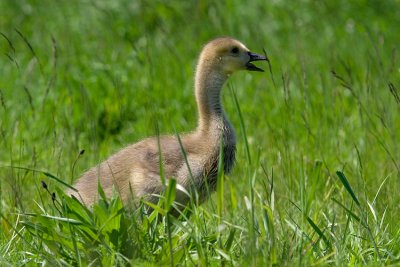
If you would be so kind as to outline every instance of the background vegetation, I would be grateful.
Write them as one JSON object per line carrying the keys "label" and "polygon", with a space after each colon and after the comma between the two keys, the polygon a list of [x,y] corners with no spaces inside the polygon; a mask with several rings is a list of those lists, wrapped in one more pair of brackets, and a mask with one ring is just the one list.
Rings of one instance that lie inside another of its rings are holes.
{"label": "background vegetation", "polygon": [[[400,68],[399,49],[400,1],[390,1],[250,1],[127,1],[52,1],[2,0],[0,6],[0,265],[42,264],[55,265],[193,265],[282,266],[305,265],[396,265],[400,258],[399,195],[400,177]],[[268,51],[272,67],[262,63],[265,73],[236,73],[224,89],[224,106],[237,130],[238,140],[237,163],[232,173],[223,179],[223,184],[208,202],[194,210],[191,217],[176,219],[156,213],[166,214],[173,198],[173,187],[166,193],[166,200],[151,216],[145,216],[143,209],[125,211],[117,196],[110,201],[101,200],[91,212],[61,193],[66,188],[57,179],[70,183],[89,167],[126,145],[156,133],[156,124],[165,133],[188,131],[195,127],[196,119],[192,77],[199,51],[205,42],[220,35],[234,36],[256,52]],[[52,202],[52,192],[56,192],[56,200]]]}

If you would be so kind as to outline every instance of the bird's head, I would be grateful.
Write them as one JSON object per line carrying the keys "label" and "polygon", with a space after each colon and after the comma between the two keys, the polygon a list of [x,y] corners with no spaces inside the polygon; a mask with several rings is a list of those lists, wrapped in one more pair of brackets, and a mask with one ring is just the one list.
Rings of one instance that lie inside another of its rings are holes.
{"label": "bird's head", "polygon": [[257,71],[263,71],[262,69],[255,66],[252,62],[262,60],[267,60],[266,56],[260,55],[252,52],[243,44],[239,41],[229,37],[221,37],[211,41],[205,45],[200,56],[200,61],[217,69],[221,71],[225,74],[229,75],[236,71],[242,70]]}

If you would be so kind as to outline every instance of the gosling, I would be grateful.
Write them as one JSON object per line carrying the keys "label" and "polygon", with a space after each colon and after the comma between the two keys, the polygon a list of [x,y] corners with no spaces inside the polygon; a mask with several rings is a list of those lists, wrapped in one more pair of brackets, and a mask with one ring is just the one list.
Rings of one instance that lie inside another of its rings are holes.
{"label": "gosling", "polygon": [[114,186],[125,204],[131,199],[141,199],[156,204],[165,187],[160,172],[161,163],[165,179],[175,178],[178,185],[175,201],[183,207],[190,201],[190,195],[193,196],[197,191],[199,203],[203,202],[216,188],[220,153],[222,147],[224,173],[229,173],[234,165],[236,146],[236,141],[234,129],[225,114],[221,102],[221,91],[225,82],[232,73],[240,70],[263,71],[250,62],[268,59],[264,56],[250,52],[243,43],[229,37],[223,37],[212,40],[205,45],[199,57],[195,75],[195,95],[198,111],[198,124],[196,129],[192,132],[178,136],[171,135],[148,138],[126,147],[110,157],[99,165],[92,168],[82,175],[74,186],[77,191],[69,189],[66,194],[75,196],[88,207],[98,200],[98,182],[99,180],[107,197],[111,197]]}

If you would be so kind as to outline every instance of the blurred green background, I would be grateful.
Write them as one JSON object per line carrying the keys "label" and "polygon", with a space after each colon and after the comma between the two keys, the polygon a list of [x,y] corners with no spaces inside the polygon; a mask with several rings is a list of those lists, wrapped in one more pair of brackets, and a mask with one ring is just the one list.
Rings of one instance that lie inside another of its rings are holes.
{"label": "blurred green background", "polygon": [[[14,222],[17,212],[37,210],[33,201],[45,194],[40,187],[40,180],[47,179],[41,173],[8,167],[17,166],[48,171],[70,183],[84,171],[127,144],[155,134],[157,124],[161,133],[188,132],[196,126],[196,112],[193,94],[193,75],[198,55],[204,43],[218,36],[232,36],[242,41],[252,51],[261,53],[265,48],[271,61],[271,70],[266,63],[260,63],[265,73],[236,73],[229,81],[223,96],[226,112],[237,130],[238,140],[237,163],[226,184],[235,192],[237,203],[226,202],[226,209],[235,211],[228,216],[234,223],[242,217],[252,177],[260,199],[272,197],[261,189],[274,177],[275,203],[271,208],[276,214],[278,253],[284,255],[286,250],[303,248],[304,243],[290,239],[285,234],[297,232],[288,221],[295,221],[300,229],[314,230],[302,217],[294,203],[308,216],[322,225],[330,225],[328,218],[345,227],[347,217],[343,209],[331,200],[335,198],[352,207],[351,198],[335,174],[339,170],[345,172],[353,189],[362,202],[371,224],[386,228],[380,243],[384,260],[391,261],[399,258],[400,152],[399,148],[400,132],[400,78],[399,49],[400,1],[277,1],[89,1],[13,1],[1,0],[0,6],[0,174],[1,213]],[[357,252],[349,245],[324,261],[335,258],[337,263],[349,263],[352,256],[372,248],[367,234],[361,230],[357,233],[365,239]],[[244,135],[230,89],[237,93],[250,149],[251,162],[246,156]],[[12,229],[3,221],[2,237],[7,241]],[[310,262],[317,261],[320,256],[310,256]],[[84,153],[74,165],[82,148]],[[289,264],[295,257],[289,258],[283,264]],[[47,180],[51,187],[60,185]],[[261,247],[258,256],[266,254]],[[356,263],[365,263],[363,256]],[[380,217],[383,225],[377,225]]]}

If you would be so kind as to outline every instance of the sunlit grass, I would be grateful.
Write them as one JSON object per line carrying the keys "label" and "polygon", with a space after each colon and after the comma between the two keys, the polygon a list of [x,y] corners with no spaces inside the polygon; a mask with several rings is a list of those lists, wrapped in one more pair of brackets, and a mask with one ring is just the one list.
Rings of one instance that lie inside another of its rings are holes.
{"label": "sunlit grass", "polygon": [[[399,221],[400,133],[400,70],[398,46],[400,39],[396,26],[400,24],[399,1],[384,1],[368,4],[363,1],[280,1],[243,3],[239,1],[216,2],[212,1],[77,1],[61,3],[50,1],[0,1],[0,265],[8,265],[126,265],[234,265],[238,266],[383,265],[398,264],[400,255]],[[266,51],[271,64],[261,64],[266,73],[236,73],[228,82],[223,93],[224,107],[237,132],[238,149],[236,166],[228,176],[221,173],[216,193],[203,206],[189,206],[191,216],[177,218],[168,214],[173,210],[174,183],[170,182],[163,199],[149,214],[144,207],[123,207],[118,196],[101,200],[91,210],[61,193],[67,187],[59,181],[69,184],[83,172],[122,147],[148,136],[167,133],[175,134],[192,130],[197,120],[193,92],[193,75],[198,53],[205,42],[219,35],[235,36],[255,52]]]}

